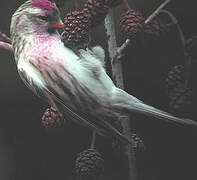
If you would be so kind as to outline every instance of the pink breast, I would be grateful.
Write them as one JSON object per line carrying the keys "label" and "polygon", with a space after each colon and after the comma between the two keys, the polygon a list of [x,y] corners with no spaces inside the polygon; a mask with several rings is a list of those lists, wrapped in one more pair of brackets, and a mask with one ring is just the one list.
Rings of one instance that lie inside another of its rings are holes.
{"label": "pink breast", "polygon": [[33,41],[29,47],[27,51],[28,52],[28,56],[32,57],[36,57],[35,56],[39,58],[40,57],[47,57],[42,60],[54,61],[58,62],[63,63],[63,60],[61,56],[62,55],[58,55],[59,41],[57,39],[49,38],[34,38]]}
{"label": "pink breast", "polygon": [[55,44],[54,40],[45,38],[37,38],[33,39],[33,42],[31,46],[30,47],[29,51],[31,55],[35,55],[35,54],[39,56],[39,55],[41,56],[45,55],[47,56],[51,56],[53,52],[53,48],[56,48],[56,42]]}

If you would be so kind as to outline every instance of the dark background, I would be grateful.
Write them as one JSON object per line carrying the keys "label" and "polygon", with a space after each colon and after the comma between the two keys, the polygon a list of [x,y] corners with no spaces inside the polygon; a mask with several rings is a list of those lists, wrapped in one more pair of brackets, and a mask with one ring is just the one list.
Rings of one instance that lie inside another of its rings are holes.
{"label": "dark background", "polygon": [[[88,148],[91,138],[91,131],[84,128],[73,125],[66,128],[50,131],[45,131],[40,124],[40,120],[44,111],[48,106],[32,94],[25,86],[20,79],[17,73],[13,55],[1,49],[0,50],[0,110],[0,179],[5,180],[59,180],[72,179],[75,158],[77,153]],[[132,126],[144,139],[147,147],[146,153],[140,155],[138,159],[140,179],[147,180],[164,180],[185,179],[190,180],[197,179],[196,166],[197,168],[197,142],[196,144],[197,134],[196,129],[182,127],[178,127],[139,116],[134,116]],[[137,47],[131,47],[127,50],[124,62],[124,67],[125,83],[127,91],[148,103],[160,108],[167,110],[167,100],[164,88],[165,86],[165,79],[169,70],[175,65],[183,62],[183,55],[179,38],[175,29],[157,41],[150,44],[143,44],[138,43]],[[195,0],[174,0],[166,7],[173,12],[178,19],[187,39],[196,33],[197,27],[196,20],[197,14]],[[125,175],[124,167],[115,154],[111,153],[110,140],[99,137],[97,143],[98,150],[103,154],[105,161],[105,179],[109,180],[124,179]],[[1,0],[0,13],[1,20],[0,27],[1,31],[9,34],[9,28],[11,15],[15,10],[23,1],[5,0]],[[151,14],[153,11],[162,1],[158,0],[134,0],[135,6],[142,10],[146,15]],[[94,31],[96,35],[93,39],[93,44],[100,44],[106,47],[104,29],[102,25]],[[62,16],[68,12],[73,10],[73,1],[67,0]],[[124,10],[123,5],[115,9],[116,22],[118,22],[119,13]],[[124,38],[120,34],[117,25],[118,44],[124,43]],[[85,1],[80,1],[81,4]]]}

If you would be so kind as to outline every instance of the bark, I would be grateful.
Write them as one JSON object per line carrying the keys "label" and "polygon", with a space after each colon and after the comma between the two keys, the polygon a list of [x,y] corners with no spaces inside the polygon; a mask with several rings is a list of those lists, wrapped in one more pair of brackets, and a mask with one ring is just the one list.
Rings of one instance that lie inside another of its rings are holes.
{"label": "bark", "polygon": [[[113,16],[113,12],[114,11],[110,10],[105,20],[105,25],[107,33],[108,38],[109,36],[108,44],[108,48],[111,61],[112,70],[113,74],[113,77],[115,81],[117,86],[122,89],[124,89],[123,76],[122,69],[122,65],[121,61],[114,61],[114,59],[117,55],[118,48],[117,45],[116,39],[114,21]],[[122,118],[122,122],[123,132],[126,137],[132,142],[132,145],[128,144],[125,145],[127,161],[128,165],[128,170],[129,180],[136,180],[137,178],[136,159],[134,154],[133,147],[134,143],[132,139],[130,125],[130,118],[127,116],[126,116]],[[123,51],[121,50],[119,49],[119,51]]]}
{"label": "bark", "polygon": [[8,51],[13,53],[13,48],[11,44],[9,43],[5,43],[7,42],[0,41],[0,48]]}

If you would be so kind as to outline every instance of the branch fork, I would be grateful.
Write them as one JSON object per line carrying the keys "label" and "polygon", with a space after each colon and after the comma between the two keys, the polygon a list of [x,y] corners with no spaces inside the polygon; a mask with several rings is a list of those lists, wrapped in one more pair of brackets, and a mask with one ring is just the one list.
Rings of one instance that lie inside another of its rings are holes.
{"label": "branch fork", "polygon": [[0,44],[0,48],[6,50],[10,52],[13,52],[13,48],[11,44],[11,39],[5,34],[1,32],[0,33],[0,41],[1,39]]}
{"label": "branch fork", "polygon": [[[145,25],[149,23],[156,17],[157,17],[166,5],[172,1],[170,0],[165,0],[150,16],[146,19],[144,23]],[[113,65],[115,62],[116,61],[121,59],[123,55],[123,51],[128,47],[131,41],[130,39],[126,39],[126,40],[117,50],[116,54],[113,59]],[[178,21],[175,21],[172,23],[177,24],[178,24]],[[126,7],[128,7],[128,3],[124,3],[126,4]]]}

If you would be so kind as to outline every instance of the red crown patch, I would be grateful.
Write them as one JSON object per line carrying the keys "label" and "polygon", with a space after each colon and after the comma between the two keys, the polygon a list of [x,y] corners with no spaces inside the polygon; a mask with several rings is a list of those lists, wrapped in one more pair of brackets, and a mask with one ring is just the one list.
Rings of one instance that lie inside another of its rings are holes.
{"label": "red crown patch", "polygon": [[52,2],[48,0],[34,0],[32,3],[32,7],[40,8],[42,10],[49,10],[55,8],[56,8],[56,7],[55,3]]}

